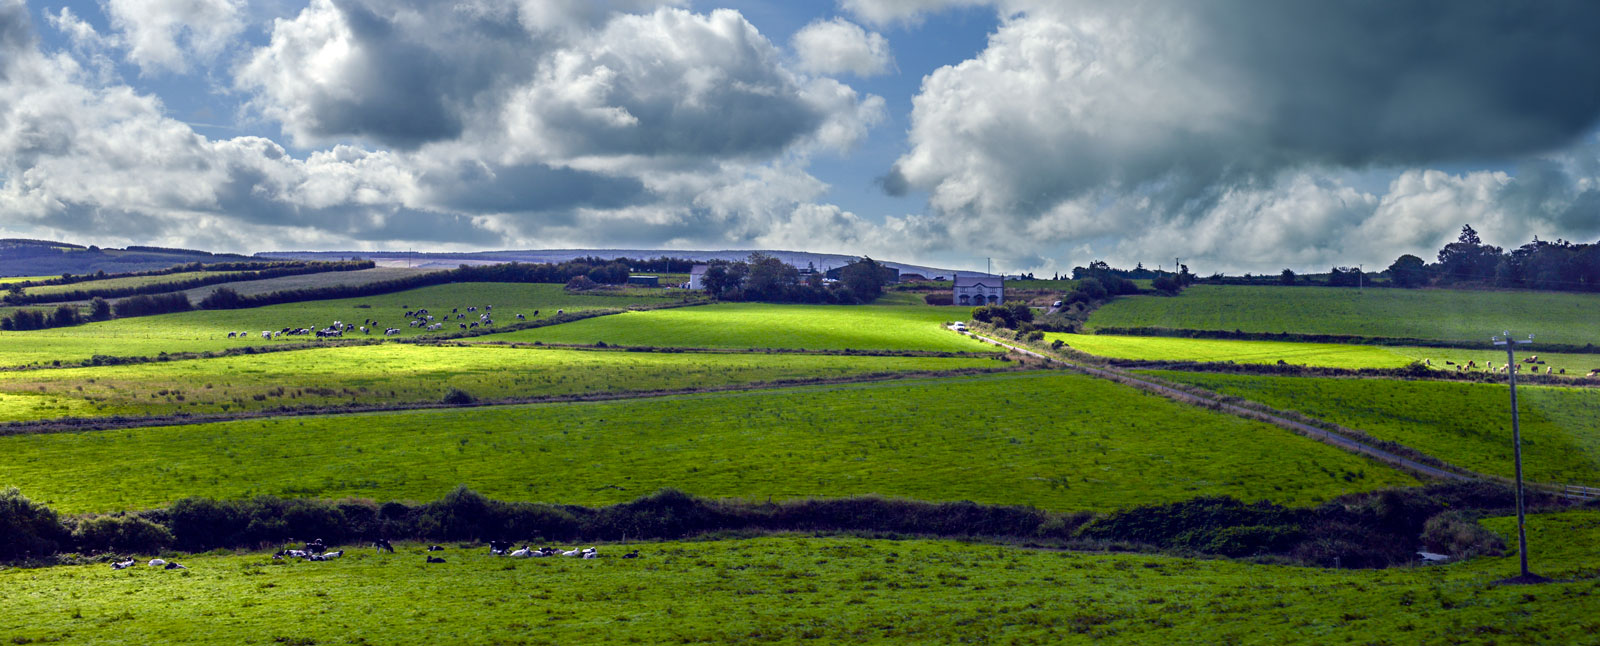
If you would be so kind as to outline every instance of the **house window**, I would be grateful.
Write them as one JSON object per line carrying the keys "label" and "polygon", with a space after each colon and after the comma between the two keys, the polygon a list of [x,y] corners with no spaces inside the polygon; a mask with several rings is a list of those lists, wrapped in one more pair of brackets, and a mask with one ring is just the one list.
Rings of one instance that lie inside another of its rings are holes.
{"label": "house window", "polygon": [[959,301],[961,305],[966,305],[970,304],[970,296],[966,294],[962,294]]}

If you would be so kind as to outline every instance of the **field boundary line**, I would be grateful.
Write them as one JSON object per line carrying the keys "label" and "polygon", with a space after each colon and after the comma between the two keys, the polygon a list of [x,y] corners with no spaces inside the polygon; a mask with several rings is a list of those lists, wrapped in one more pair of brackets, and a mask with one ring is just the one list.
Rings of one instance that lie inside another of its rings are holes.
{"label": "field boundary line", "polygon": [[1481,479],[1481,475],[1462,469],[1463,473],[1443,469],[1401,456],[1350,437],[1273,414],[1227,403],[1123,373],[1119,370],[1093,367],[1068,361],[1019,346],[1000,341],[969,331],[973,337],[1010,349],[1015,352],[1062,365],[1085,374],[1109,380],[1165,397],[1172,400],[1230,413],[1236,416],[1272,424],[1299,434],[1351,452],[1365,455],[1376,460],[1413,473],[1439,479],[1467,481]]}
{"label": "field boundary line", "polygon": [[646,390],[603,393],[590,393],[482,400],[467,404],[448,404],[438,401],[421,401],[397,404],[350,405],[296,409],[267,409],[251,411],[132,417],[113,416],[80,418],[60,418],[42,421],[11,422],[0,425],[0,437],[114,430],[168,426],[181,426],[264,419],[496,407],[546,404],[602,402],[720,394],[817,386],[833,386],[1033,372],[1040,372],[1035,368],[1017,365],[991,368],[972,368],[938,371],[883,372],[828,379],[791,379],[691,388]]}
{"label": "field boundary line", "polygon": [[[1395,467],[1426,476],[1457,481],[1487,481],[1510,485],[1513,479],[1478,472],[1458,466],[1403,445],[1398,445],[1438,465],[1432,465],[1385,450],[1350,434],[1370,435],[1358,429],[1352,429],[1298,413],[1292,414],[1308,421],[1302,422],[1292,418],[1291,414],[1251,400],[1223,395],[1192,386],[1181,387],[1153,378],[1144,378],[1128,375],[1113,367],[1097,368],[1065,360],[968,331],[972,336],[1014,351],[1061,364],[1075,370],[1167,397],[1173,400],[1200,406],[1271,424],[1351,452],[1362,454]],[[1586,500],[1600,499],[1600,488],[1577,485],[1525,481],[1524,486],[1571,499]]]}

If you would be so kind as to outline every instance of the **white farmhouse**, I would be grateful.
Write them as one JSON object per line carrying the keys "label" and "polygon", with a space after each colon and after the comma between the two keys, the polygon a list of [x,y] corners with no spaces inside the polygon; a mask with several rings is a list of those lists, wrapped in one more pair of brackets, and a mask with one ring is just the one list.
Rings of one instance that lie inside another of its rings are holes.
{"label": "white farmhouse", "polygon": [[708,268],[708,264],[697,264],[691,267],[688,289],[703,290],[705,286],[703,281]]}
{"label": "white farmhouse", "polygon": [[954,276],[953,287],[953,303],[957,305],[997,305],[1004,302],[1004,285],[1003,278],[997,276],[981,275],[962,276],[958,273]]}

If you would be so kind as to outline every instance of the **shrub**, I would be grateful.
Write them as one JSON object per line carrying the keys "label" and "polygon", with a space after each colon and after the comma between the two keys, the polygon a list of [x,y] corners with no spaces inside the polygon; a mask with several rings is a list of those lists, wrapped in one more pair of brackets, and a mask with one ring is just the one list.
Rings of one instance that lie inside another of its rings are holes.
{"label": "shrub", "polygon": [[1463,559],[1481,556],[1496,556],[1505,553],[1506,545],[1501,537],[1479,524],[1480,514],[1457,511],[1449,511],[1430,518],[1425,524],[1421,539],[1424,546],[1431,551],[1446,554],[1455,559]]}
{"label": "shrub", "polygon": [[114,313],[118,317],[132,317],[186,311],[193,309],[192,305],[185,294],[179,293],[169,293],[153,295],[137,295],[117,301],[113,306]]}
{"label": "shrub", "polygon": [[927,305],[944,306],[954,305],[952,293],[937,292],[924,295],[924,300]]}
{"label": "shrub", "polygon": [[42,504],[35,503],[23,495],[14,487],[0,491],[0,562],[37,558],[53,555],[71,542],[70,530],[63,526],[55,512]]}
{"label": "shrub", "polygon": [[174,536],[167,528],[137,515],[109,515],[93,517],[80,521],[72,536],[79,550],[89,552],[108,552],[157,554],[174,543]]}
{"label": "shrub", "polygon": [[79,313],[76,307],[64,304],[57,307],[50,317],[49,322],[49,327],[62,327],[76,325],[81,322]]}
{"label": "shrub", "polygon": [[244,305],[243,300],[239,293],[233,289],[225,286],[217,289],[203,299],[200,304],[200,308],[211,310],[240,308]]}
{"label": "shrub", "polygon": [[1042,341],[1044,337],[1044,332],[1041,330],[1033,330],[1026,333],[1026,340],[1031,341]]}
{"label": "shrub", "polygon": [[477,401],[476,397],[465,391],[458,388],[452,388],[442,399],[443,403],[451,405],[465,405],[474,403]]}
{"label": "shrub", "polygon": [[91,308],[90,320],[97,321],[109,320],[112,316],[112,307],[108,300],[100,297],[96,297],[91,300],[90,310]]}
{"label": "shrub", "polygon": [[565,286],[565,290],[570,292],[585,291],[591,290],[597,288],[597,283],[588,277],[580,275],[574,277],[568,281]]}

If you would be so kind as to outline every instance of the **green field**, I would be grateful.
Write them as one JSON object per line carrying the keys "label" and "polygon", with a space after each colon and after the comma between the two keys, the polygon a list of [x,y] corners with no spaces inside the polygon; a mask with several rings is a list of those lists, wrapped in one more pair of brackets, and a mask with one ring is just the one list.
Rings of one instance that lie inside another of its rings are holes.
{"label": "green field", "polygon": [[995,347],[944,330],[941,323],[968,318],[971,308],[910,305],[841,306],[837,305],[781,305],[750,303],[729,303],[696,307],[631,313],[485,337],[480,340],[581,344],[603,342],[614,345],[672,347],[809,349],[814,350],[846,350],[999,351]]}
{"label": "green field", "polygon": [[[1455,371],[1446,361],[1464,365],[1471,360],[1481,367],[1487,362],[1499,366],[1505,363],[1505,352],[1491,349],[1481,351],[1405,346],[1370,346],[1345,344],[1203,339],[1046,333],[1046,341],[1061,340],[1073,349],[1102,357],[1148,361],[1199,362],[1233,362],[1243,364],[1274,364],[1280,360],[1293,365],[1350,369],[1373,368],[1402,368],[1413,362],[1431,360],[1434,370]],[[1565,369],[1568,377],[1581,377],[1600,365],[1600,355],[1585,354],[1538,353],[1534,355],[1545,364],[1524,366],[1524,370]]]}
{"label": "green field", "polygon": [[149,276],[140,276],[113,278],[58,285],[49,285],[27,288],[26,293],[32,295],[43,295],[92,290],[133,288],[151,285],[168,284],[222,275],[247,276],[248,272],[195,271]]}
{"label": "green field", "polygon": [[1518,335],[1535,334],[1538,341],[1578,345],[1600,342],[1600,327],[1595,324],[1595,312],[1600,310],[1600,295],[1518,291],[1372,289],[1361,291],[1344,288],[1197,285],[1174,297],[1148,296],[1121,297],[1097,310],[1090,318],[1090,328],[1143,327],[1276,333],[1280,332],[1410,338],[1488,344],[1489,337],[1508,329]]}
{"label": "green field", "polygon": [[[1485,473],[1509,477],[1513,475],[1508,388],[1499,385],[1441,382],[1245,376],[1203,373],[1153,372],[1158,376],[1290,410],[1367,432],[1377,438],[1397,442],[1459,466]],[[1522,386],[1518,390],[1525,475],[1533,481],[1600,485],[1600,389]]]}
{"label": "green field", "polygon": [[[1591,643],[1599,630],[1600,518],[1594,511],[1530,516],[1529,535],[1537,572],[1569,580],[1540,586],[1495,586],[1492,581],[1516,572],[1515,557],[1489,557],[1443,566],[1376,570],[1331,570],[1145,555],[1051,552],[958,542],[786,536],[744,540],[602,546],[599,560],[491,558],[482,547],[447,546],[442,564],[424,564],[420,545],[402,544],[395,555],[354,549],[342,559],[321,563],[270,560],[264,553],[182,556],[187,571],[163,571],[142,566],[116,573],[103,564],[0,571],[8,611],[0,614],[0,637],[11,643],[177,644],[464,643],[737,643],[774,642],[1246,644]],[[1496,518],[1486,524],[1508,535],[1512,519]],[[637,547],[640,559],[616,558]]]}
{"label": "green field", "polygon": [[704,388],[780,380],[852,377],[881,373],[1001,368],[1007,364],[982,358],[616,352],[479,346],[443,347],[393,343],[371,346],[325,348],[219,358],[103,367],[0,372],[0,421],[33,420],[70,416],[147,415],[226,412],[285,407],[435,402],[454,387],[483,399],[495,399]]}
{"label": "green field", "polygon": [[[337,320],[357,324],[369,318],[380,322],[372,335],[348,334],[359,338],[381,338],[384,325],[399,328],[401,338],[429,334],[420,328],[409,327],[404,312],[426,307],[440,319],[453,308],[460,308],[466,318],[450,322],[450,327],[433,335],[459,331],[456,324],[474,322],[478,313],[465,314],[468,306],[494,305],[495,320],[502,326],[515,321],[515,314],[522,313],[529,319],[553,317],[558,309],[571,311],[676,302],[679,295],[669,295],[660,290],[630,290],[615,293],[574,295],[553,284],[466,283],[435,286],[369,297],[310,301],[238,310],[197,311],[116,320],[55,329],[21,332],[0,332],[0,366],[55,362],[77,362],[98,354],[114,356],[153,356],[161,352],[200,352],[267,343],[302,343],[316,340],[310,336],[284,336],[269,342],[262,339],[259,332],[290,327],[322,328]],[[246,332],[243,338],[227,339],[229,331]]]}
{"label": "green field", "polygon": [[617,503],[670,486],[703,496],[789,498],[873,493],[922,499],[1024,504],[1055,510],[1108,509],[1215,494],[1307,504],[1347,493],[1415,483],[1408,475],[1274,427],[1183,405],[1105,381],[1068,373],[1048,371],[572,404],[553,404],[277,419],[0,438],[0,485],[17,485],[35,499],[64,512],[151,508],[190,494],[233,499],[260,494],[431,500],[463,483],[492,498],[583,504]]}

